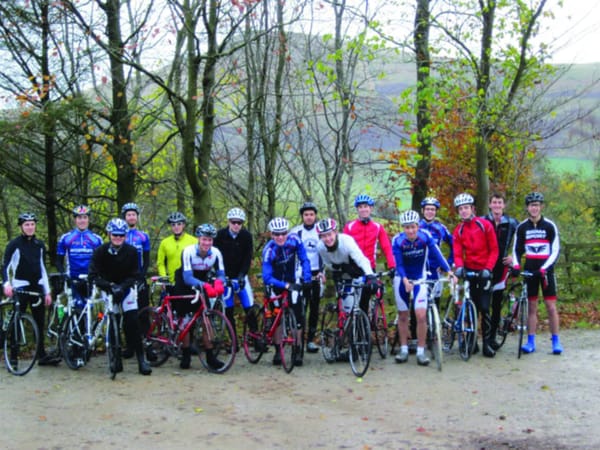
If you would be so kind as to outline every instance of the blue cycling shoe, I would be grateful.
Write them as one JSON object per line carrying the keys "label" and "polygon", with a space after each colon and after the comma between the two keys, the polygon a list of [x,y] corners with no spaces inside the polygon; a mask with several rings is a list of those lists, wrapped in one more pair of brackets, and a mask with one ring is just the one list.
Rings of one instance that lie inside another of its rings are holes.
{"label": "blue cycling shoe", "polygon": [[521,347],[522,352],[527,353],[527,354],[535,352],[536,348],[534,343],[529,342],[527,343]]}
{"label": "blue cycling shoe", "polygon": [[554,355],[558,355],[562,354],[563,350],[563,348],[558,337],[559,336],[552,336],[552,352]]}

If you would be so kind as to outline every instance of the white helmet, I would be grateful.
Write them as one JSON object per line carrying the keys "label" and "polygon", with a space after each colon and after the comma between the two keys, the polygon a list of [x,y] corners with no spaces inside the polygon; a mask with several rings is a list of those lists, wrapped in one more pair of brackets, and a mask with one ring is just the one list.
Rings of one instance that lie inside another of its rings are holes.
{"label": "white helmet", "polygon": [[227,220],[238,220],[244,222],[246,221],[246,216],[244,211],[240,208],[234,207],[227,212]]}
{"label": "white helmet", "polygon": [[269,222],[268,227],[271,232],[287,232],[289,228],[289,224],[288,220],[282,217],[278,217],[274,218]]}
{"label": "white helmet", "polygon": [[475,204],[473,196],[467,193],[462,193],[458,195],[457,195],[454,200],[454,205],[457,209],[459,206],[466,205],[471,205]]}
{"label": "white helmet", "polygon": [[420,219],[419,215],[416,211],[412,210],[408,210],[400,214],[399,219],[400,223],[403,225],[413,224],[418,224],[418,223]]}

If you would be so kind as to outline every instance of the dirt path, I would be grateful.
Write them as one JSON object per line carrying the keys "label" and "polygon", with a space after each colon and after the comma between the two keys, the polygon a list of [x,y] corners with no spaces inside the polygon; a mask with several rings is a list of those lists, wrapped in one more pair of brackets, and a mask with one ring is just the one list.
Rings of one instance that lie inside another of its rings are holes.
{"label": "dirt path", "polygon": [[548,335],[538,337],[538,352],[516,360],[516,339],[510,336],[505,347],[493,360],[476,355],[466,364],[456,355],[448,355],[441,374],[432,366],[426,368],[418,367],[413,356],[406,365],[398,365],[390,358],[382,360],[374,353],[372,367],[362,381],[353,377],[348,363],[326,364],[320,354],[306,355],[304,367],[297,368],[289,375],[271,366],[269,357],[255,366],[249,364],[240,352],[232,369],[222,376],[208,374],[195,360],[190,371],[180,371],[176,362],[171,360],[148,377],[139,376],[134,362],[126,361],[125,372],[112,382],[107,375],[105,357],[93,358],[89,365],[75,372],[61,364],[58,368],[36,367],[26,377],[14,377],[5,372],[0,375],[0,394],[4,408],[0,425],[0,444],[2,448],[60,449],[142,448],[291,449],[314,448],[385,449],[390,448],[547,449],[600,448],[600,408],[598,404],[598,376],[600,372],[599,331],[567,331],[562,335],[566,354],[559,357],[548,354],[550,345]]}

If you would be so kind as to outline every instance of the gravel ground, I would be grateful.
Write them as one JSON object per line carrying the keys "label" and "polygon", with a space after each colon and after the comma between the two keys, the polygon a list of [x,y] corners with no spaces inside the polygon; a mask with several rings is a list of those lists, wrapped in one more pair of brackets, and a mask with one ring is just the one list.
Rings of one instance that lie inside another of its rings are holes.
{"label": "gravel ground", "polygon": [[587,449],[600,448],[600,413],[597,405],[600,368],[599,330],[568,330],[562,334],[565,355],[550,355],[549,335],[538,336],[538,352],[516,359],[516,337],[510,335],[504,347],[493,360],[477,354],[464,363],[457,354],[446,355],[442,373],[433,366],[419,368],[413,355],[405,365],[397,365],[391,356],[384,360],[374,353],[371,367],[363,379],[354,378],[348,363],[326,364],[320,354],[305,355],[305,366],[296,368],[289,375],[270,364],[270,353],[256,365],[249,364],[241,351],[231,371],[223,375],[208,374],[195,359],[190,370],[180,372],[177,361],[170,360],[148,377],[137,375],[137,367],[131,359],[125,362],[125,371],[113,381],[108,378],[105,355],[94,357],[86,367],[74,372],[61,363],[58,367],[36,367],[25,377],[16,377],[4,372],[0,377],[0,393],[3,403],[0,438],[2,448],[29,449],[181,448],[250,449],[280,448],[285,449],[323,448],[374,449]]}

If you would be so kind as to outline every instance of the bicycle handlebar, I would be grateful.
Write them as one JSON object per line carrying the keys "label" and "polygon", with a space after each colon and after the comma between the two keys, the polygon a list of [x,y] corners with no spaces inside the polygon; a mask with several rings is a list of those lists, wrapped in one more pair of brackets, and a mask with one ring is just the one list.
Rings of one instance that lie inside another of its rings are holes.
{"label": "bicycle handlebar", "polygon": [[193,289],[195,292],[194,298],[192,299],[191,304],[194,304],[198,302],[200,298],[200,289],[195,287]]}

